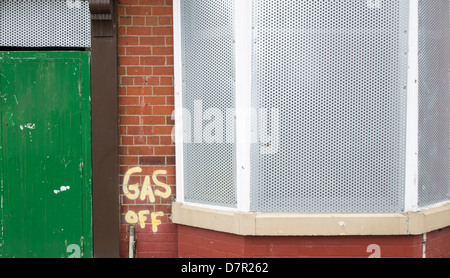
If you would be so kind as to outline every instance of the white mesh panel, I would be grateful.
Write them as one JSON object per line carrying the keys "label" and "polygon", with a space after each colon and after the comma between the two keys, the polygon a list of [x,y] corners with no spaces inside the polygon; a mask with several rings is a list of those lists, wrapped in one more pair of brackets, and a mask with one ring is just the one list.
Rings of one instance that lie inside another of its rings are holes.
{"label": "white mesh panel", "polygon": [[280,114],[278,152],[264,155],[263,148],[270,142],[261,142],[252,149],[252,210],[267,212],[330,212],[334,213],[379,212],[398,212],[403,209],[405,132],[407,59],[407,29],[409,4],[407,0],[372,1],[352,0],[254,0],[253,99],[254,108],[279,108]]}
{"label": "white mesh panel", "polygon": [[90,47],[90,19],[89,2],[86,0],[0,0],[0,46],[17,47]]}
{"label": "white mesh panel", "polygon": [[[185,121],[184,167],[185,201],[196,203],[232,207],[236,207],[235,164],[236,166],[235,143],[227,140],[229,134],[225,134],[226,110],[235,107],[234,32],[233,16],[234,6],[232,0],[190,0],[181,2],[181,19],[183,74],[183,106],[190,114],[191,121]],[[214,123],[222,122],[221,127],[214,129]],[[190,128],[189,140],[186,129]]]}
{"label": "white mesh panel", "polygon": [[450,154],[449,150],[450,144],[450,110],[450,79],[449,75],[450,57],[450,5],[448,0],[421,0],[419,6],[419,90],[419,205],[424,206],[448,200],[450,191]]}

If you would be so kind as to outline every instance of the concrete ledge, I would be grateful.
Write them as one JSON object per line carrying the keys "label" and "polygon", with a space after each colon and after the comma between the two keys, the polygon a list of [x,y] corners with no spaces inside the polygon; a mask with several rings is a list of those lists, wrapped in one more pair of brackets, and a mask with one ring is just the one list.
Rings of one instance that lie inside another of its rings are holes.
{"label": "concrete ledge", "polygon": [[450,204],[414,213],[409,213],[409,232],[412,234],[421,234],[444,228],[445,227],[450,226]]}
{"label": "concrete ledge", "polygon": [[172,219],[174,223],[189,226],[244,236],[344,236],[367,235],[415,235],[422,234],[450,226],[450,204],[421,211],[402,214],[398,213],[376,214],[306,214],[284,213],[244,213],[203,208],[179,203],[172,203]]}

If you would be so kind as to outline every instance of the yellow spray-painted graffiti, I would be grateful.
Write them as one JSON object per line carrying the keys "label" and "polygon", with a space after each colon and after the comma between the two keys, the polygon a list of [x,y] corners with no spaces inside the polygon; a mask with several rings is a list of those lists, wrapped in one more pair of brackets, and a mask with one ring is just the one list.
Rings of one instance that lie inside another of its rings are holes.
{"label": "yellow spray-painted graffiti", "polygon": [[[157,179],[158,175],[166,175],[168,171],[162,170],[158,170],[153,173],[152,178],[155,185],[162,188],[162,191],[158,189],[153,190],[150,182],[150,177],[148,176],[145,177],[142,189],[139,189],[139,184],[128,184],[130,179],[131,175],[142,172],[142,169],[139,167],[134,167],[136,168],[129,169],[124,176],[123,189],[125,196],[131,200],[138,200],[136,199],[144,200],[148,197],[151,203],[155,203],[155,195],[165,199],[171,195],[171,190],[170,186],[162,182]],[[158,228],[157,228],[162,222],[156,217],[160,217],[164,216],[164,212],[151,212],[148,210],[142,210],[137,213],[131,210],[126,213],[125,220],[130,224],[135,224],[139,223],[141,228],[145,228],[146,222],[148,219],[147,215],[150,215],[151,222],[153,232],[157,232]]]}

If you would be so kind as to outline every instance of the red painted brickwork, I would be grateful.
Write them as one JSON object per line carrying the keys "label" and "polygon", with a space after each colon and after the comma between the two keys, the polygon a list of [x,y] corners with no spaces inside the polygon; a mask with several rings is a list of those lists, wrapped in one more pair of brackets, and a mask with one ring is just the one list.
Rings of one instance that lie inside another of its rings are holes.
{"label": "red painted brickwork", "polygon": [[[177,231],[177,225],[173,224],[163,224],[158,227],[158,233],[153,233],[151,226],[147,226],[143,229],[136,225],[136,236],[135,240],[136,244],[135,255],[136,258],[178,258]],[[123,224],[121,227],[121,258],[128,258],[129,254],[129,240],[128,225]]]}
{"label": "red painted brickwork", "polygon": [[[282,258],[324,258],[367,258],[374,253],[367,250],[368,246],[374,244],[379,245],[381,258],[421,258],[423,253],[423,235],[405,236],[360,236],[336,237],[245,237],[185,226],[178,226],[178,256],[182,258]],[[426,253],[427,257],[449,258],[450,252],[450,227],[445,229],[427,234]]]}
{"label": "red painted brickwork", "polygon": [[426,234],[426,258],[450,258],[450,227],[445,228],[447,229],[443,229]]}
{"label": "red painted brickwork", "polygon": [[152,178],[154,171],[165,170],[167,174],[159,174],[157,180],[171,186],[172,196],[165,198],[156,195],[153,202],[147,194],[144,199],[138,198],[128,198],[121,186],[122,256],[128,256],[128,246],[126,242],[126,214],[130,211],[137,215],[139,211],[157,212],[164,213],[156,218],[161,223],[157,227],[157,232],[153,231],[152,220],[150,214],[145,214],[143,229],[137,222],[138,256],[147,257],[176,257],[176,239],[173,235],[175,225],[170,223],[171,204],[175,190],[175,148],[171,138],[171,132],[174,124],[171,118],[172,111],[174,110],[172,5],[172,0],[118,0],[118,50],[119,66],[118,70],[119,104],[120,166],[120,181],[123,186],[124,175],[127,171],[139,166],[142,172],[134,174],[130,179],[129,184],[138,184],[140,193],[148,175],[153,190],[159,189]]}

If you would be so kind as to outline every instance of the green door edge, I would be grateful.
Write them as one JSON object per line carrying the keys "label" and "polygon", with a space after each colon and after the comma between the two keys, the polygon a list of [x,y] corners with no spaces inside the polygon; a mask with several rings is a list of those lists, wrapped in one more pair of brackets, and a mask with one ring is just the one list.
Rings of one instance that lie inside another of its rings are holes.
{"label": "green door edge", "polygon": [[[82,232],[83,236],[80,240],[79,250],[73,248],[69,245],[67,248],[67,257],[93,258],[92,211],[92,170],[91,123],[90,73],[90,61],[91,53],[87,51],[0,51],[0,65],[4,62],[10,61],[15,59],[20,60],[32,59],[36,61],[39,60],[51,59],[55,61],[60,60],[64,61],[71,60],[77,60],[80,64],[80,78],[79,91],[81,95],[81,106],[82,160],[82,192],[82,204],[82,219],[83,217]],[[3,208],[3,159],[0,154],[0,164],[1,162],[0,175],[0,208]],[[1,214],[0,225],[0,238],[3,239],[3,214]],[[0,259],[2,256],[4,242],[0,241]],[[0,100],[0,112],[2,104]]]}

